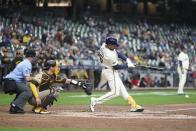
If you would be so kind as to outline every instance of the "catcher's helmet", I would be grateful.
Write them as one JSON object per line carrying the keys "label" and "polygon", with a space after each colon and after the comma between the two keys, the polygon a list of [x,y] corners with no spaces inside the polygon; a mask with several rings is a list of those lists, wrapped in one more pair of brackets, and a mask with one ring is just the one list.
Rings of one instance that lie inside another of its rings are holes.
{"label": "catcher's helmet", "polygon": [[119,44],[117,43],[117,39],[113,37],[107,37],[106,40],[106,44],[109,44],[116,45],[118,48]]}
{"label": "catcher's helmet", "polygon": [[35,50],[31,49],[25,49],[24,52],[25,57],[35,57],[36,55],[36,54]]}
{"label": "catcher's helmet", "polygon": [[43,69],[46,70],[47,70],[51,67],[53,67],[57,66],[57,64],[55,60],[47,60],[44,64],[44,65]]}

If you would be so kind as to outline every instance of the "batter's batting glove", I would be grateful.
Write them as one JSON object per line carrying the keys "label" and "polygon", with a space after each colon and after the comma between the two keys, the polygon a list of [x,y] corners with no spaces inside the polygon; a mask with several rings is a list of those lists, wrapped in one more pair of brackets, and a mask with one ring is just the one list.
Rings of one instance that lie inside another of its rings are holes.
{"label": "batter's batting glove", "polygon": [[78,84],[84,91],[87,95],[91,95],[92,94],[92,90],[90,86],[89,88],[84,82],[78,82]]}
{"label": "batter's batting glove", "polygon": [[126,61],[129,68],[134,68],[135,66],[135,64],[128,58],[127,57]]}

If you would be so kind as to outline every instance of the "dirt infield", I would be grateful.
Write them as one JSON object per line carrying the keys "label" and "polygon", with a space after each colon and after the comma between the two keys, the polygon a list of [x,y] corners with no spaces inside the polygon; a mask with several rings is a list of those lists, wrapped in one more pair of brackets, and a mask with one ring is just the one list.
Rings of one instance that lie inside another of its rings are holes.
{"label": "dirt infield", "polygon": [[134,113],[128,112],[128,106],[112,106],[100,105],[96,106],[96,112],[92,113],[93,112],[88,112],[88,106],[81,105],[67,106],[54,106],[50,108],[51,114],[44,115],[36,114],[31,113],[31,107],[27,105],[26,109],[27,113],[23,115],[9,114],[8,111],[8,107],[0,106],[0,127],[23,127],[58,128],[78,128],[101,129],[115,129],[124,130],[131,131],[129,130],[140,131],[196,131],[196,104],[185,104],[181,105],[175,105],[153,106],[149,106],[145,107],[145,111],[142,113]]}

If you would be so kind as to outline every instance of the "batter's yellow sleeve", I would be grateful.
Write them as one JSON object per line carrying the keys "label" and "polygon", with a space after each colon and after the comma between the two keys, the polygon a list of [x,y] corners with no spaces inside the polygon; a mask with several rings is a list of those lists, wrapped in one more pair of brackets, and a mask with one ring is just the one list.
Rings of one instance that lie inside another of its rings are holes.
{"label": "batter's yellow sleeve", "polygon": [[36,86],[32,83],[30,83],[30,87],[35,98],[37,98],[39,96],[38,93]]}

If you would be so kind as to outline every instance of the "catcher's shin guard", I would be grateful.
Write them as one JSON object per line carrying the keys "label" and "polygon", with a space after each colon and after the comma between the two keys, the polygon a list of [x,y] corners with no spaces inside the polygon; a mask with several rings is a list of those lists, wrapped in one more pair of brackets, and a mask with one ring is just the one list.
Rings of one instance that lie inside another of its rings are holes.
{"label": "catcher's shin guard", "polygon": [[57,95],[56,95],[53,93],[52,93],[48,95],[44,98],[43,97],[41,104],[42,102],[41,106],[42,108],[47,109],[47,106],[49,106],[53,105],[53,102],[56,101],[57,101]]}

